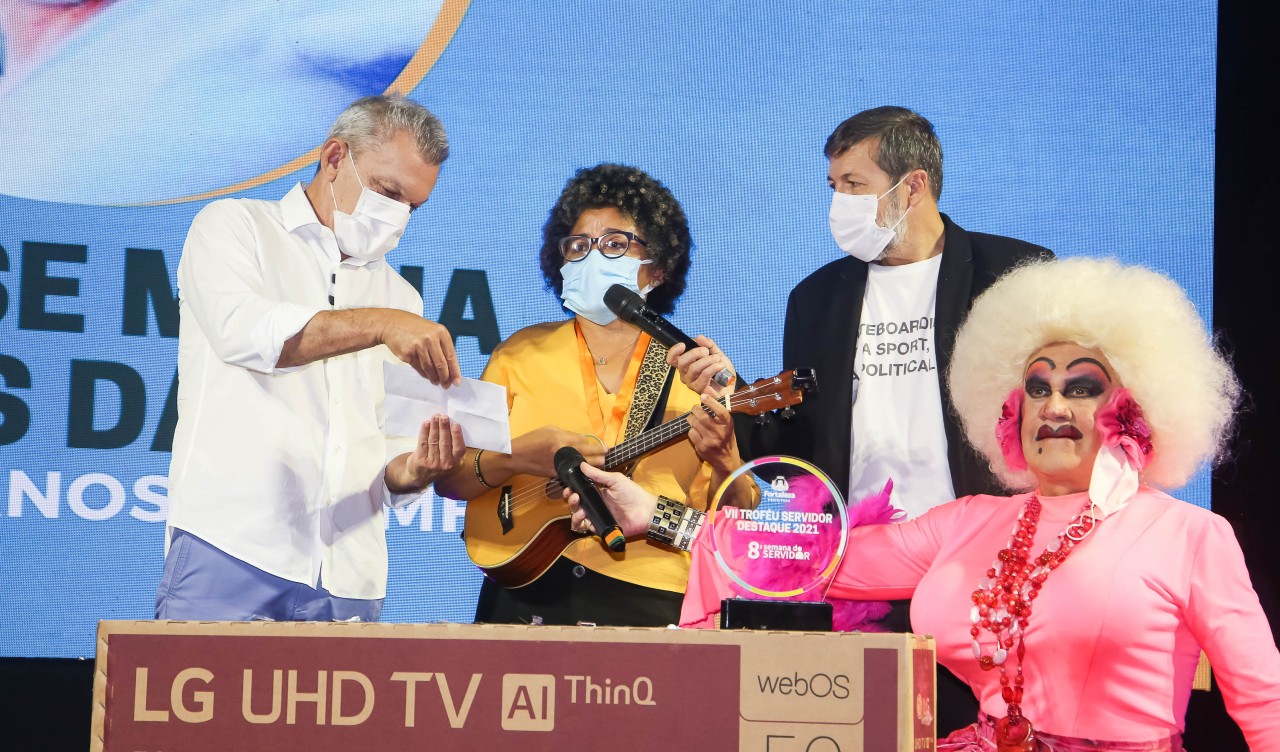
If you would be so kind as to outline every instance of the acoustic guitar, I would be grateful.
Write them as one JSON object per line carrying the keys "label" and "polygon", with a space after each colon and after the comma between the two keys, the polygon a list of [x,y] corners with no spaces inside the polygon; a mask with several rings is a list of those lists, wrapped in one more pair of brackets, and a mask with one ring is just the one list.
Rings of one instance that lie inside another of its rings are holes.
{"label": "acoustic guitar", "polygon": [[[569,508],[561,494],[563,487],[558,480],[528,475],[515,475],[504,485],[467,502],[463,536],[469,558],[492,579],[504,587],[517,588],[531,583],[544,573],[570,544],[582,537],[571,529]],[[813,369],[793,369],[771,378],[757,380],[751,386],[719,399],[731,412],[755,415],[792,406],[803,401],[803,395],[817,387]],[[681,441],[690,429],[687,412],[677,418],[645,431],[607,450],[603,469],[629,473],[640,458]]]}

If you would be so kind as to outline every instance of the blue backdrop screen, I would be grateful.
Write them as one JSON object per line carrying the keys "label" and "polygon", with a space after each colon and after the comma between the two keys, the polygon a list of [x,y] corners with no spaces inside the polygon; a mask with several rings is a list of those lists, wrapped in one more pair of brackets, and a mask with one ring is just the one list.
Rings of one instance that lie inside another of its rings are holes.
{"label": "blue backdrop screen", "polygon": [[[965,228],[1026,239],[1064,255],[1112,255],[1166,272],[1188,289],[1206,319],[1210,313],[1216,12],[1214,2],[1194,0],[1150,6],[1103,2],[1039,3],[808,0],[757,11],[747,6],[666,1],[508,3],[460,0],[120,2],[7,3],[0,12],[0,595],[0,656],[92,656],[96,620],[149,617],[161,569],[176,365],[175,270],[190,219],[215,196],[278,198],[314,171],[314,152],[337,113],[359,95],[406,90],[444,120],[453,148],[435,192],[389,260],[422,285],[427,316],[454,324],[464,375],[478,377],[494,344],[485,320],[496,320],[499,335],[565,315],[537,271],[541,227],[565,180],[578,168],[609,160],[640,166],[670,186],[690,217],[695,246],[689,284],[673,318],[680,327],[716,337],[744,374],[774,374],[779,368],[785,298],[797,280],[840,254],[828,233],[825,139],[840,120],[882,103],[909,106],[934,121],[946,155],[942,209]],[[480,579],[459,541],[463,505],[431,495],[387,516],[392,575],[383,618],[391,621],[470,620]],[[1203,473],[1178,495],[1207,507],[1209,486]]]}

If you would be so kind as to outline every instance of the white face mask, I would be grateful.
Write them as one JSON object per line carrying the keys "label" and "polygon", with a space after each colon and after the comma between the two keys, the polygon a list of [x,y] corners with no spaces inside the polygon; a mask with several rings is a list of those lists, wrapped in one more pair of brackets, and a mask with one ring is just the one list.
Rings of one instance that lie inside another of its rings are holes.
{"label": "white face mask", "polygon": [[657,285],[647,285],[643,290],[638,287],[638,273],[641,266],[653,263],[651,259],[643,260],[628,256],[611,259],[594,250],[578,261],[567,262],[561,267],[562,283],[561,297],[566,308],[603,327],[618,318],[604,303],[605,292],[615,284],[622,284],[628,289],[644,297]]}
{"label": "white face mask", "polygon": [[830,228],[833,237],[840,248],[851,256],[868,263],[877,260],[896,235],[896,229],[910,212],[910,206],[892,227],[881,227],[876,220],[879,200],[893,192],[906,179],[906,175],[882,195],[852,195],[834,191],[829,216]]}
{"label": "white face mask", "polygon": [[337,208],[336,196],[330,183],[331,195],[334,201],[333,228],[340,251],[347,256],[366,261],[373,261],[381,258],[397,246],[410,218],[410,207],[400,202],[382,195],[365,187],[355,167],[354,160],[349,149],[348,156],[362,189],[353,214],[346,214]]}

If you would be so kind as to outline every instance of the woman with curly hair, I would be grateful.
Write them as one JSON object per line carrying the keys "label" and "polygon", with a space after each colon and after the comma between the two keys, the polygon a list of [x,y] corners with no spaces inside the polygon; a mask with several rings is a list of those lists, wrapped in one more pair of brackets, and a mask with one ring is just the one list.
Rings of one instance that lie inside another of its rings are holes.
{"label": "woman with curly hair", "polygon": [[[936,637],[938,660],[968,683],[982,704],[979,722],[939,742],[938,750],[973,752],[980,750],[1178,750],[1198,655],[1207,653],[1230,712],[1253,749],[1280,749],[1280,658],[1229,523],[1207,510],[1172,498],[1158,489],[1180,487],[1206,461],[1219,456],[1240,390],[1190,301],[1174,282],[1149,270],[1089,258],[1024,265],[1002,278],[977,299],[958,335],[948,381],[967,437],[1016,496],[975,495],[944,504],[905,524],[856,528],[829,595],[840,598],[912,598],[912,624]],[[645,529],[654,502],[620,477],[594,471],[625,530]],[[705,610],[711,594],[695,594],[692,585],[685,610]]]}
{"label": "woman with curly hair", "polygon": [[[544,225],[540,262],[547,287],[559,295],[572,318],[525,327],[494,350],[482,379],[506,386],[513,443],[511,455],[470,449],[459,470],[434,484],[438,494],[469,500],[464,536],[472,559],[487,572],[476,613],[476,622],[566,624],[585,622],[623,626],[664,626],[677,620],[689,567],[689,555],[640,538],[617,552],[569,527],[569,511],[560,495],[547,496],[547,479],[556,477],[553,456],[562,447],[573,446],[593,465],[605,464],[607,450],[699,406],[701,397],[671,377],[664,346],[619,319],[604,305],[604,292],[617,283],[646,298],[648,308],[668,314],[683,291],[690,262],[691,238],[683,209],[666,187],[639,169],[610,163],[578,171],[567,183]],[[701,509],[706,507],[709,487],[714,487],[739,464],[730,421],[693,409],[688,439],[654,443],[628,472],[642,487]]]}

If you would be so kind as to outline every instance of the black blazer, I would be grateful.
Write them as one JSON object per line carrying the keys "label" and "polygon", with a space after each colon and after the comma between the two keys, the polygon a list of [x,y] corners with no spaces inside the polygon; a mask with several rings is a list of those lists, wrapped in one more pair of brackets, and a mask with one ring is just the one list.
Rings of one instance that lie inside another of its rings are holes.
{"label": "black blazer", "polygon": [[[820,268],[798,284],[789,297],[784,331],[783,364],[786,369],[806,367],[817,369],[818,394],[805,397],[791,418],[735,415],[735,430],[744,459],[773,454],[787,454],[811,461],[825,471],[847,497],[850,470],[852,390],[858,327],[867,278],[867,263],[846,256]],[[980,493],[1001,493],[1001,487],[985,462],[965,441],[944,381],[958,329],[973,300],[1005,272],[1027,259],[1054,257],[1048,249],[1006,237],[965,231],[944,215],[944,243],[937,290],[934,336],[952,483],[958,496]]]}

